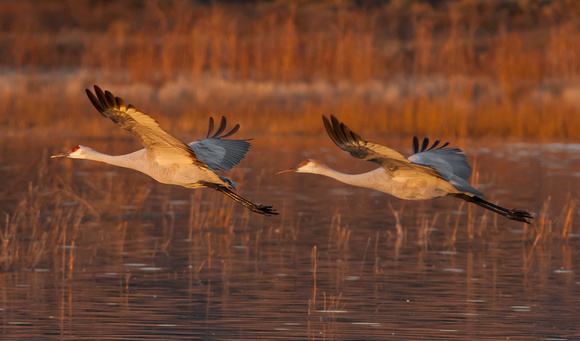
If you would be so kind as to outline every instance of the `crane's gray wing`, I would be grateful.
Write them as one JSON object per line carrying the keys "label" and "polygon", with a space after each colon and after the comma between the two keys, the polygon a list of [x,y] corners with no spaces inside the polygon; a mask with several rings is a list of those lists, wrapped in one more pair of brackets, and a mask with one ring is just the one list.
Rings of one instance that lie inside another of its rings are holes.
{"label": "crane's gray wing", "polygon": [[132,133],[145,147],[149,155],[155,159],[159,164],[188,163],[193,163],[206,167],[205,163],[199,160],[193,150],[186,144],[171,135],[159,127],[158,123],[148,115],[138,110],[132,105],[126,105],[122,99],[114,96],[111,92],[107,91],[103,92],[99,87],[94,85],[95,94],[86,88],[86,92],[90,100],[97,110],[104,116],[110,119],[120,127]]}
{"label": "crane's gray wing", "polygon": [[425,137],[420,147],[418,138],[415,136],[413,139],[413,152],[415,153],[408,158],[412,163],[427,167],[435,168],[444,179],[448,181],[456,188],[462,191],[471,193],[477,195],[483,196],[483,194],[468,184],[467,181],[470,177],[472,173],[471,168],[468,163],[465,155],[461,149],[455,147],[451,148],[445,148],[450,144],[447,142],[439,147],[440,140],[436,140],[429,148],[429,139]]}
{"label": "crane's gray wing", "polygon": [[209,129],[206,138],[192,142],[189,145],[194,151],[198,158],[203,162],[207,164],[210,169],[215,170],[219,169],[229,171],[243,159],[250,146],[250,144],[247,139],[241,140],[228,140],[222,139],[233,135],[240,128],[238,123],[232,130],[227,133],[220,135],[225,131],[227,123],[226,118],[222,116],[220,124],[216,132],[213,134],[214,125],[214,121],[211,116],[209,120]]}
{"label": "crane's gray wing", "polygon": [[323,120],[327,132],[336,145],[348,152],[354,157],[359,158],[379,164],[392,172],[398,171],[399,172],[404,171],[406,176],[413,176],[413,174],[420,176],[427,174],[440,178],[442,178],[440,174],[433,168],[413,163],[406,159],[403,155],[392,149],[384,146],[363,140],[360,136],[349,129],[345,124],[340,122],[332,114],[329,121],[324,115]]}

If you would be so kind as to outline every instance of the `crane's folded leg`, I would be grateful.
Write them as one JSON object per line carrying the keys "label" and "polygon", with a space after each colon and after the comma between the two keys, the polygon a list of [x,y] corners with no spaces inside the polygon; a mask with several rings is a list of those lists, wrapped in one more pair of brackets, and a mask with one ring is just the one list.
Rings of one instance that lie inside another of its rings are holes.
{"label": "crane's folded leg", "polygon": [[207,187],[212,188],[224,194],[247,208],[252,211],[261,214],[268,216],[273,215],[278,215],[275,209],[270,206],[255,204],[243,198],[237,194],[226,187],[218,184],[200,181],[199,184]]}
{"label": "crane's folded leg", "polygon": [[449,196],[453,196],[475,204],[501,215],[509,219],[519,221],[529,224],[531,222],[527,219],[534,219],[530,214],[530,213],[524,210],[515,209],[509,210],[503,207],[496,205],[481,198],[477,196],[471,196],[466,194],[460,193],[450,193]]}

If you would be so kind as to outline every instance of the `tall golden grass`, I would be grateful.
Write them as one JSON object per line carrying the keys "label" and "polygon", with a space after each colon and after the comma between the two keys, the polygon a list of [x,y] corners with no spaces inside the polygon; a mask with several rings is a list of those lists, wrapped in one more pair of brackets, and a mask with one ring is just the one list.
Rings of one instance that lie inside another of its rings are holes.
{"label": "tall golden grass", "polygon": [[62,129],[78,126],[85,131],[101,131],[106,122],[88,125],[82,114],[89,106],[82,89],[97,82],[141,108],[166,113],[168,121],[184,130],[195,129],[198,120],[212,112],[229,114],[257,131],[285,133],[312,133],[321,131],[319,114],[335,113],[346,121],[369,117],[367,132],[398,134],[426,134],[464,136],[509,136],[521,138],[577,138],[580,130],[580,28],[576,19],[580,13],[580,4],[575,2],[481,1],[433,3],[409,1],[376,2],[366,6],[347,0],[308,2],[281,1],[249,4],[212,2],[208,5],[187,1],[110,2],[80,1],[9,1],[3,2],[0,17],[5,33],[0,38],[0,65],[5,71],[0,77],[0,118],[8,129],[50,126]]}

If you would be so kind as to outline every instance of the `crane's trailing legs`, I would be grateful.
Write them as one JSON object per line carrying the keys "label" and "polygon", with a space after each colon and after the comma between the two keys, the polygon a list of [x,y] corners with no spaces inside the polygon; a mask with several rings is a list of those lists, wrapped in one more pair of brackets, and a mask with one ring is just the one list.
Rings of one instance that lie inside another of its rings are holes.
{"label": "crane's trailing legs", "polygon": [[456,197],[475,204],[496,213],[509,219],[526,223],[530,225],[530,221],[527,219],[533,219],[529,212],[525,211],[526,210],[514,209],[510,210],[500,206],[487,201],[477,196],[470,196],[463,193],[451,193],[447,195],[449,196]]}
{"label": "crane's trailing legs", "polygon": [[259,204],[255,204],[245,199],[237,194],[226,187],[218,184],[206,182],[201,182],[199,183],[209,188],[212,188],[224,194],[235,201],[252,211],[261,214],[269,216],[273,214],[275,215],[279,214],[271,207],[273,206],[268,206]]}

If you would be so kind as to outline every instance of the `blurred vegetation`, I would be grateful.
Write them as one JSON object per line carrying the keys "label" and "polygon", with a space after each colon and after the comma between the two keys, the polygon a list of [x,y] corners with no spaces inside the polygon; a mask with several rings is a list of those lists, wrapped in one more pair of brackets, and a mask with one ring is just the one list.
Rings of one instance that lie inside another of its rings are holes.
{"label": "blurred vegetation", "polygon": [[[82,90],[96,82],[161,120],[162,125],[187,131],[204,129],[206,116],[218,112],[241,122],[245,131],[272,133],[323,133],[319,115],[333,113],[363,133],[377,133],[398,135],[427,134],[438,136],[495,136],[525,138],[577,138],[580,130],[580,1],[495,1],[473,0],[449,1],[286,1],[254,2],[216,1],[208,2],[180,1],[37,1],[6,0],[0,11],[0,122],[9,130],[48,126],[96,133],[110,123],[95,116],[95,123],[87,122],[81,113],[91,110]],[[362,114],[369,119],[357,124]]]}

